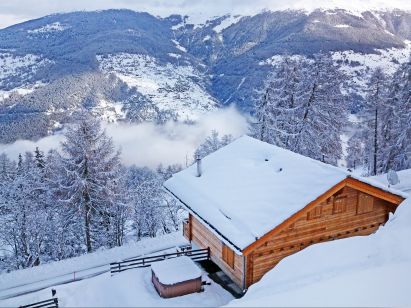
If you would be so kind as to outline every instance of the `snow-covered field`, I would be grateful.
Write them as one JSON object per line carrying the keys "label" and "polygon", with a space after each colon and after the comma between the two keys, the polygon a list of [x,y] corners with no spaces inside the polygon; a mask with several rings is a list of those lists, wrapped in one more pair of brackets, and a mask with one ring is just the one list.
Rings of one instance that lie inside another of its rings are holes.
{"label": "snow-covered field", "polygon": [[119,247],[106,250],[102,250],[89,254],[56,262],[54,262],[40,266],[11,272],[7,274],[0,275],[0,299],[5,298],[14,294],[24,293],[24,292],[42,288],[50,285],[63,283],[90,276],[109,270],[109,263],[135,257],[155,253],[159,251],[162,253],[167,249],[172,249],[175,253],[175,247],[187,244],[187,240],[181,235],[181,232],[177,232],[155,238],[145,239]]}
{"label": "snow-covered field", "polygon": [[[212,307],[225,305],[233,299],[232,295],[210,280],[206,273],[202,271],[202,279],[212,284],[204,286],[205,291],[203,292],[170,299],[163,299],[157,293],[151,281],[151,268],[142,268],[130,270],[111,276],[110,271],[81,281],[52,284],[38,291],[0,301],[0,307],[18,306],[36,302],[51,298],[51,288],[57,290],[57,296],[59,300],[59,305],[63,307],[119,307],[132,306],[155,307],[185,306],[190,307]],[[14,272],[0,276],[0,289],[6,289],[18,284],[25,284],[41,280],[53,281],[53,277],[59,274],[68,273],[76,270],[79,275],[81,269],[99,266],[108,270],[108,263],[138,255],[160,254],[169,251],[164,249],[188,243],[179,232],[151,239],[145,239],[137,243],[74,258],[52,263],[38,267]],[[24,287],[29,288],[34,285],[28,285]]]}
{"label": "snow-covered field", "polygon": [[5,87],[8,80],[12,78],[16,78],[19,80],[27,80],[33,76],[39,68],[43,67],[53,62],[37,55],[29,54],[24,55],[26,56],[17,56],[7,52],[0,52],[0,87]]}
{"label": "snow-covered field", "polygon": [[[151,100],[162,110],[170,110],[176,112],[181,120],[189,119],[193,120],[197,119],[199,114],[216,109],[217,105],[216,101],[198,81],[202,78],[200,73],[191,66],[183,65],[175,65],[168,63],[164,65],[159,63],[155,58],[143,55],[123,53],[118,53],[105,56],[97,56],[101,69],[108,74],[113,72],[122,80],[130,86],[136,87],[138,91]],[[173,58],[179,57],[179,55],[174,53],[169,56]],[[176,45],[176,49],[182,49],[180,48]]]}
{"label": "snow-covered field", "polygon": [[306,306],[346,307],[350,306],[381,307],[394,307],[398,306],[409,307],[411,303],[410,285],[411,269],[411,199],[407,199],[400,206],[384,227],[380,228],[375,234],[365,237],[355,237],[311,246],[298,253],[284,259],[272,270],[263,277],[261,281],[251,287],[243,298],[230,303],[230,306],[240,306],[244,307],[257,306],[289,306],[293,307]]}
{"label": "snow-covered field", "polygon": [[[231,301],[233,297],[219,285],[212,282],[211,285],[206,285],[204,292],[192,294],[174,298],[166,299],[161,298],[157,293],[151,281],[151,272],[150,268],[144,268],[126,271],[111,277],[109,273],[85,280],[55,287],[60,307],[127,307],[131,306],[150,307],[215,307],[224,305]],[[1,307],[17,306],[31,303],[51,298],[51,288],[49,288],[38,292],[0,302]],[[203,273],[203,280],[206,279],[206,275]]]}

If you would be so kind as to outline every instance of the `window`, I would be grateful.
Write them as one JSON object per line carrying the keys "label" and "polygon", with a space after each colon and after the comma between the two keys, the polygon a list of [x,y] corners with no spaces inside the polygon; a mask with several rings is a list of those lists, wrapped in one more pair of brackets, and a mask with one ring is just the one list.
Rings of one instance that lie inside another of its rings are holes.
{"label": "window", "polygon": [[222,246],[222,258],[224,262],[232,268],[234,269],[234,251],[227,246],[223,243]]}
{"label": "window", "polygon": [[337,214],[342,213],[346,211],[347,197],[345,196],[343,197],[338,197],[334,199],[333,210],[333,214]]}
{"label": "window", "polygon": [[357,214],[362,214],[372,212],[374,208],[374,197],[364,193],[359,193],[358,197]]}
{"label": "window", "polygon": [[322,214],[322,207],[320,206],[318,206],[316,207],[307,213],[307,220],[316,219],[316,218],[320,218]]}

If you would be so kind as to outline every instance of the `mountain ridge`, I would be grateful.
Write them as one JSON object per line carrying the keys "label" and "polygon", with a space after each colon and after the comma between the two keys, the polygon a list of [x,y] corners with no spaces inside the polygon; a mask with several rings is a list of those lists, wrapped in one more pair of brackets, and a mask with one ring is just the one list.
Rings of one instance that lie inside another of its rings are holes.
{"label": "mountain ridge", "polygon": [[[384,57],[386,65],[394,66],[405,57],[398,58],[401,51],[409,51],[407,41],[411,41],[411,13],[402,10],[382,11],[365,11],[360,14],[341,9],[329,10],[315,10],[309,13],[300,10],[266,11],[250,16],[239,16],[227,15],[215,17],[202,24],[190,23],[189,17],[176,14],[165,17],[157,17],[144,12],[111,9],[102,11],[60,13],[25,22],[0,30],[0,87],[0,142],[12,142],[17,135],[21,138],[39,138],[24,131],[33,111],[41,112],[40,117],[45,124],[41,136],[72,120],[55,116],[57,102],[51,101],[48,107],[38,110],[32,107],[40,104],[31,102],[25,96],[40,97],[36,93],[41,90],[47,96],[53,96],[49,91],[55,91],[54,84],[63,78],[88,82],[86,78],[78,77],[87,74],[102,74],[113,81],[113,89],[100,89],[103,93],[96,93],[67,108],[66,113],[76,113],[82,108],[89,110],[103,110],[99,116],[106,118],[103,108],[117,104],[121,109],[117,116],[110,113],[110,120],[146,121],[172,119],[194,121],[197,113],[232,104],[245,112],[253,112],[254,90],[260,88],[271,67],[270,59],[284,54],[310,56],[319,51],[343,54],[349,51],[359,55],[377,55],[375,62]],[[354,78],[358,71],[363,80],[374,67],[366,63],[356,63],[358,56],[335,56],[340,64],[352,69],[346,69]],[[361,97],[350,97],[354,111],[361,104]],[[122,92],[114,98],[104,93],[121,90],[116,88],[119,83]],[[14,134],[5,126],[11,126],[20,133]],[[362,90],[353,89],[356,95]],[[395,50],[390,53],[380,51]]]}

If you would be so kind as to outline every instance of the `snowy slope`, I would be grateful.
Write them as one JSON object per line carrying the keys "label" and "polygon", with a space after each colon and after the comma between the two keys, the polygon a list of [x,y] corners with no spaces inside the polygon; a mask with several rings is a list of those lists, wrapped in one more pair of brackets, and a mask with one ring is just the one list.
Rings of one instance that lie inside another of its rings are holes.
{"label": "snowy slope", "polygon": [[[350,50],[332,52],[332,58],[343,74],[348,77],[343,87],[346,93],[357,94],[365,98],[366,92],[367,81],[376,68],[382,68],[384,73],[390,77],[399,67],[402,64],[409,59],[411,52],[411,41],[404,40],[405,48],[399,48],[377,49],[372,53],[363,53]],[[266,65],[275,66],[281,61],[284,56],[280,55],[276,55],[258,63],[261,66]],[[307,59],[306,55],[291,55],[290,58],[296,60],[301,59]],[[347,25],[336,25],[337,28],[346,28]]]}
{"label": "snowy slope", "polygon": [[344,307],[353,306],[382,307],[405,306],[411,306],[410,286],[411,268],[411,247],[408,242],[411,237],[411,199],[407,199],[400,206],[384,227],[380,228],[375,234],[365,237],[355,237],[311,246],[292,256],[285,258],[272,270],[265,275],[261,281],[250,287],[246,295],[242,299],[231,302],[229,306],[240,306],[244,307],[253,306],[340,306]]}
{"label": "snowy slope", "polygon": [[20,85],[29,83],[38,70],[47,66],[53,63],[53,61],[38,55],[31,54],[27,54],[23,56],[14,54],[10,52],[0,52],[0,89],[4,91],[5,90],[9,90],[14,88],[14,83],[17,79],[19,84]]}
{"label": "snowy slope", "polygon": [[[411,193],[411,169],[408,169],[397,172],[399,180],[398,184],[392,186],[393,188],[404,191],[408,193]],[[380,182],[385,185],[388,185],[387,175],[386,174],[382,174],[380,175],[369,177],[376,181]]]}
{"label": "snowy slope", "polygon": [[[60,307],[214,307],[226,305],[233,299],[232,295],[213,282],[209,285],[205,286],[205,291],[200,293],[196,293],[174,298],[166,299],[161,298],[157,293],[151,281],[151,272],[150,268],[143,268],[123,272],[112,276],[108,273],[89,279],[56,287]],[[27,304],[47,299],[51,297],[51,287],[39,292],[11,299],[4,301],[0,301],[0,307],[9,307]],[[205,273],[202,280],[208,280]]]}
{"label": "snowy slope", "polygon": [[[205,78],[201,73],[191,66],[185,64],[177,65],[170,63],[162,64],[153,57],[145,55],[122,53],[97,56],[101,69],[108,74],[113,72],[122,80],[130,86],[134,87],[147,98],[151,100],[162,110],[169,110],[178,114],[179,119],[183,120],[187,119],[194,120],[200,114],[217,108],[217,102],[207,91],[201,80]],[[170,58],[178,58],[181,56],[173,53],[169,54]],[[184,47],[176,44],[176,48],[181,49]]]}
{"label": "snowy slope", "polygon": [[27,290],[31,290],[41,286],[62,281],[80,276],[83,271],[87,275],[103,271],[109,269],[109,263],[147,254],[157,251],[188,244],[186,240],[179,232],[162,236],[152,239],[145,239],[141,241],[106,250],[103,250],[77,257],[49,263],[38,267],[29,268],[0,275],[0,298],[6,297],[13,294]]}
{"label": "snowy slope", "polygon": [[378,67],[382,68],[384,73],[389,76],[393,74],[399,67],[403,63],[409,59],[411,52],[411,41],[406,40],[404,43],[406,47],[402,48],[376,49],[374,53],[361,53],[350,50],[335,52],[332,53],[333,60],[340,65],[340,70],[346,75],[350,77],[346,88],[349,92],[358,94],[365,97],[366,82],[370,76]]}
{"label": "snowy slope", "polygon": [[[204,272],[195,266],[195,273],[197,277],[201,275],[203,281],[209,281],[212,285],[205,285],[205,292],[193,294],[172,299],[162,299],[155,290],[151,281],[151,267],[130,270],[111,276],[109,272],[79,281],[73,282],[67,281],[63,285],[50,278],[67,272],[73,275],[72,271],[77,270],[76,275],[81,273],[79,269],[103,264],[108,269],[107,263],[127,258],[141,254],[160,254],[165,251],[155,252],[159,250],[188,243],[180,232],[151,239],[146,239],[133,245],[128,245],[74,258],[52,263],[29,269],[17,271],[4,275],[0,275],[0,289],[11,287],[18,284],[26,284],[30,282],[48,278],[52,283],[42,290],[4,300],[0,300],[0,307],[20,306],[51,298],[51,288],[56,289],[60,307],[123,307],[127,306],[158,307],[182,306],[191,307],[211,307],[225,305],[234,298],[219,285],[211,281]],[[173,258],[168,261],[173,262]],[[0,290],[0,299],[2,294]]]}

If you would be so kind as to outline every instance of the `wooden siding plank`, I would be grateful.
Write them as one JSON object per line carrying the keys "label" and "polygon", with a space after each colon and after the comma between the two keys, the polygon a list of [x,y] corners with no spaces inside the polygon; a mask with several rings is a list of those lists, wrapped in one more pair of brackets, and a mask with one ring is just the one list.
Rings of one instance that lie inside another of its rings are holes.
{"label": "wooden siding plank", "polygon": [[[265,242],[259,242],[247,257],[252,256],[252,261],[247,261],[247,287],[259,280],[268,271],[278,264],[282,259],[303,249],[313,244],[354,236],[361,236],[370,234],[376,231],[380,225],[385,223],[388,218],[388,212],[396,208],[396,204],[392,204],[386,201],[373,196],[373,210],[367,213],[358,213],[359,202],[363,202],[358,197],[362,192],[348,186],[335,191],[333,195],[310,207],[306,207],[294,220],[289,220],[288,224],[284,224],[282,229],[266,238]],[[345,199],[344,203],[345,211],[334,211],[335,200]],[[321,207],[321,216],[314,218],[307,215],[308,211],[312,211],[316,207]]]}

